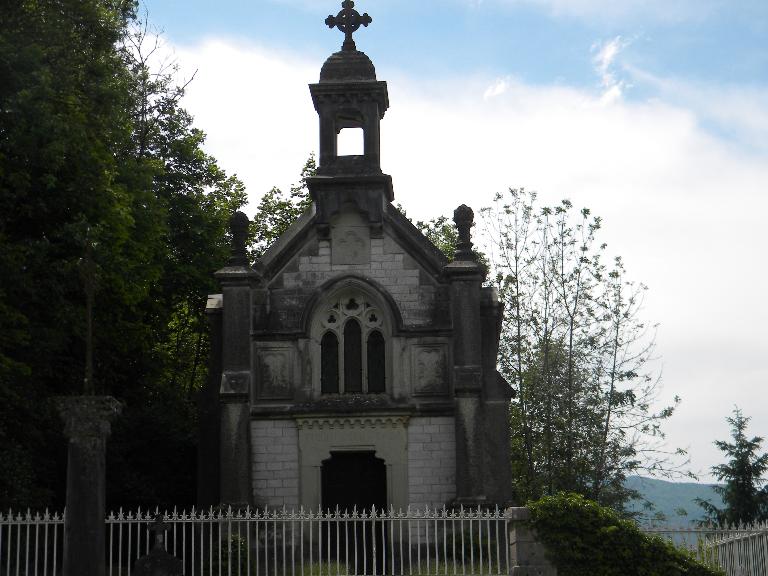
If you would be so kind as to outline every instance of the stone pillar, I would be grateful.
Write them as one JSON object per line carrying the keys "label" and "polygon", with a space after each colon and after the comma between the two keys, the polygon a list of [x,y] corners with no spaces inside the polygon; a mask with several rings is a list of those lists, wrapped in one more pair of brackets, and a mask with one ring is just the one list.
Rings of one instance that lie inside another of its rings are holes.
{"label": "stone pillar", "polygon": [[509,525],[510,567],[510,575],[515,576],[557,576],[557,569],[547,560],[545,546],[539,541],[535,532],[529,527],[530,510],[526,508],[510,508],[506,512],[511,521]]}
{"label": "stone pillar", "polygon": [[250,398],[251,376],[251,306],[252,289],[260,279],[259,274],[249,266],[245,245],[249,223],[247,216],[241,212],[236,212],[230,222],[232,233],[232,254],[227,266],[214,274],[222,286],[222,373],[219,393],[220,407],[220,470],[220,503],[242,508],[252,502],[252,492],[250,466]]}
{"label": "stone pillar", "polygon": [[455,401],[456,439],[456,478],[457,502],[472,505],[480,505],[485,502],[484,481],[482,394],[482,370],[480,300],[483,271],[474,258],[470,236],[470,231],[473,221],[473,211],[463,204],[454,213],[454,220],[458,228],[459,238],[454,261],[447,265],[444,270],[451,282],[451,311],[454,337],[453,344],[453,374]]}
{"label": "stone pillar", "polygon": [[111,431],[111,421],[122,411],[122,405],[114,398],[107,396],[74,396],[59,398],[58,408],[65,425],[64,431],[69,440],[68,447],[67,480],[64,537],[63,576],[105,576],[105,455],[106,441]]}
{"label": "stone pillar", "polygon": [[485,475],[484,486],[488,505],[510,506],[513,502],[510,444],[509,433],[509,417],[510,401],[513,396],[513,390],[497,370],[500,331],[503,318],[503,307],[498,298],[498,294],[495,288],[483,287],[481,291],[481,316],[482,336],[484,458],[486,470],[492,472]]}

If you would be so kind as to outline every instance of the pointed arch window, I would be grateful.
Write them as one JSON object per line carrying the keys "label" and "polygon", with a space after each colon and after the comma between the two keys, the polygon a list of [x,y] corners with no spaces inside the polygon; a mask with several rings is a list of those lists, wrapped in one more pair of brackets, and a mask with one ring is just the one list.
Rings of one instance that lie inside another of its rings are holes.
{"label": "pointed arch window", "polygon": [[385,389],[385,342],[382,333],[378,330],[373,330],[368,334],[366,355],[367,359],[368,389],[369,393],[384,393]]}
{"label": "pointed arch window", "polygon": [[386,344],[382,314],[380,310],[363,296],[346,296],[335,301],[323,313],[321,322],[323,333],[320,344],[320,388],[322,394],[337,394],[341,393],[354,394],[380,394],[386,392]]}
{"label": "pointed arch window", "polygon": [[360,393],[363,391],[362,380],[362,353],[361,330],[359,323],[354,319],[350,319],[345,323],[344,334],[344,388],[346,393]]}
{"label": "pointed arch window", "polygon": [[328,331],[324,335],[321,341],[321,389],[323,394],[339,393],[339,348],[338,337],[334,332]]}

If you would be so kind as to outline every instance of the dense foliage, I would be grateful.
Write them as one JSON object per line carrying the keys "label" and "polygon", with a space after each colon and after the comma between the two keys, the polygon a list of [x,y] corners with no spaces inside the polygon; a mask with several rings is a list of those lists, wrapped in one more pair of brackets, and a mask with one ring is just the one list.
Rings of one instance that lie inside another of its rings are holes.
{"label": "dense foliage", "polygon": [[305,212],[311,207],[312,201],[308,191],[307,178],[316,175],[316,158],[311,154],[302,169],[298,183],[292,185],[288,193],[283,192],[280,188],[274,187],[261,197],[253,220],[250,227],[251,237],[251,246],[250,251],[253,259],[260,258],[269,247]]}
{"label": "dense foliage", "polygon": [[768,486],[764,486],[766,481],[765,476],[768,469],[768,453],[761,453],[762,437],[747,438],[746,431],[750,418],[744,416],[740,409],[735,408],[733,416],[726,418],[730,425],[732,442],[715,441],[715,445],[729,458],[727,462],[712,467],[712,473],[724,484],[712,487],[722,499],[722,508],[707,500],[697,499],[697,503],[704,509],[709,521],[722,526],[745,524],[768,521]]}
{"label": "dense foliage", "polygon": [[512,462],[519,502],[562,491],[577,492],[616,509],[622,509],[631,495],[624,482],[627,474],[668,472],[677,465],[663,447],[661,423],[673,414],[673,406],[655,409],[659,380],[651,368],[654,343],[653,329],[640,318],[645,287],[628,279],[621,257],[606,265],[606,245],[598,240],[602,222],[586,209],[577,212],[568,200],[554,207],[537,207],[535,195],[524,190],[510,190],[507,195],[498,195],[494,204],[482,211],[492,274],[505,310],[499,361],[500,371],[518,392],[511,409]]}
{"label": "dense foliage", "polygon": [[549,552],[560,576],[590,576],[598,574],[602,576],[718,576],[724,574],[719,570],[702,565],[688,555],[662,539],[644,534],[634,522],[620,518],[613,510],[603,507],[576,494],[563,493],[553,496],[548,496],[529,504],[532,515],[532,525]]}
{"label": "dense foliage", "polygon": [[113,394],[127,404],[108,445],[108,505],[185,504],[193,500],[195,396],[202,378],[206,346],[204,298],[214,287],[210,274],[227,259],[226,225],[229,214],[246,200],[241,182],[226,175],[202,149],[204,137],[178,103],[184,89],[175,85],[172,68],[153,67],[152,54],[157,52],[143,24],[136,19],[134,2],[127,0],[41,0],[3,3],[0,11],[0,273],[0,506],[62,506],[64,456],[61,423],[50,401],[53,396],[82,392],[86,326],[84,280],[95,282],[94,335],[96,392]]}

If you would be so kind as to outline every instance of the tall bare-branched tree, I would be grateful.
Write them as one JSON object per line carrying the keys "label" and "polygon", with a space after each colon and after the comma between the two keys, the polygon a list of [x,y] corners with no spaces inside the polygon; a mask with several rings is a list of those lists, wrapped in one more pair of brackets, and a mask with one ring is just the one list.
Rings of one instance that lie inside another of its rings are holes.
{"label": "tall bare-branched tree", "polygon": [[512,457],[520,500],[565,490],[576,491],[619,509],[631,495],[622,482],[628,474],[640,472],[666,474],[679,471],[684,452],[665,449],[661,423],[672,415],[678,399],[670,406],[658,407],[660,376],[653,370],[654,328],[642,321],[641,312],[646,287],[628,279],[621,257],[606,264],[606,245],[598,240],[602,222],[587,209],[577,211],[568,200],[555,207],[537,207],[535,194],[515,188],[506,195],[498,195],[493,205],[482,211],[487,254],[506,314],[501,343],[500,369],[518,393],[511,410]]}

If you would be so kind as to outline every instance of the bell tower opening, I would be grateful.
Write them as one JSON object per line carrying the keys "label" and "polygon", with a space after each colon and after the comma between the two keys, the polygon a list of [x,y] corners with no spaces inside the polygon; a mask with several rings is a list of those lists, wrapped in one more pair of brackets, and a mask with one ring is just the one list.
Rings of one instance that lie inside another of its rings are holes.
{"label": "bell tower opening", "polygon": [[338,156],[360,156],[364,155],[364,132],[362,128],[344,128],[339,133],[337,141],[337,152]]}

